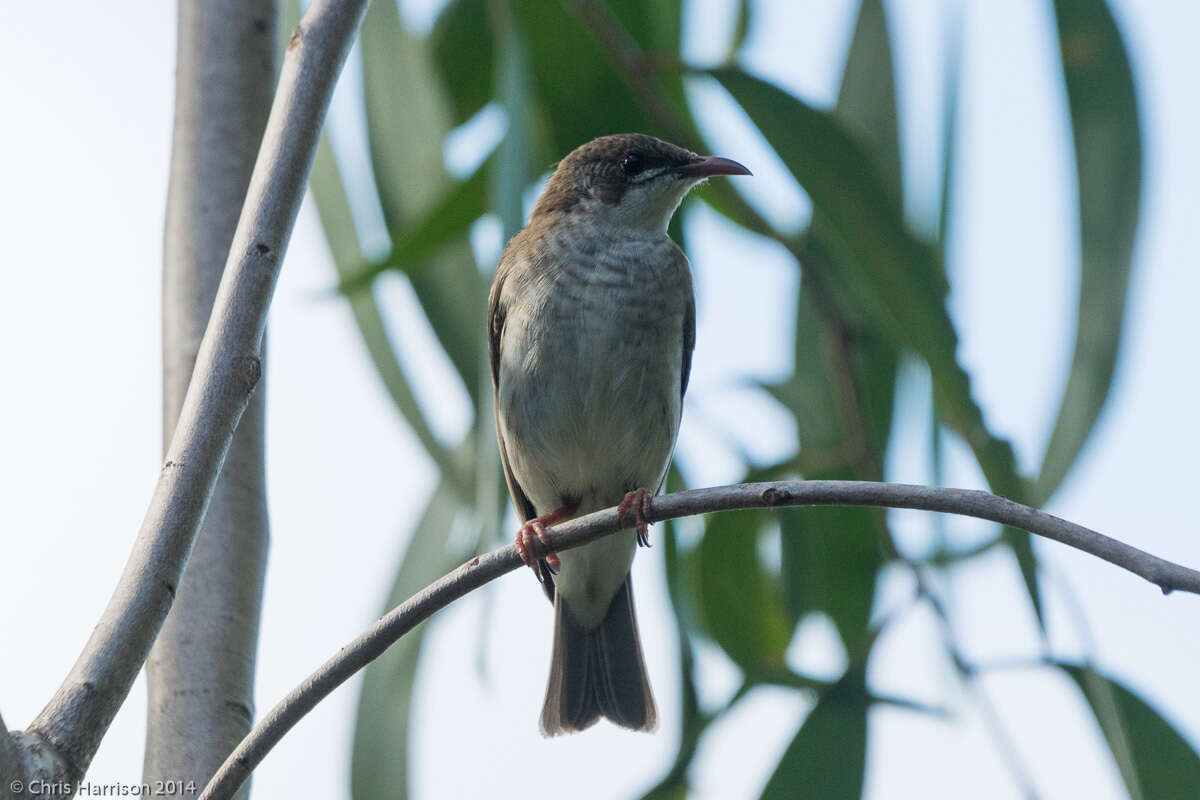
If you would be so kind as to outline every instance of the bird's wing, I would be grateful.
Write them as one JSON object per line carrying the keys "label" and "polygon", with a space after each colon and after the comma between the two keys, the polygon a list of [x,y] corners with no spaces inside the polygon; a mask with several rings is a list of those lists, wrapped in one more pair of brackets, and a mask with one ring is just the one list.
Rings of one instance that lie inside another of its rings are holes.
{"label": "bird's wing", "polygon": [[686,392],[689,381],[696,335],[695,326],[695,305],[694,296],[689,292],[684,318],[681,387],[681,399]]}
{"label": "bird's wing", "polygon": [[[493,388],[495,424],[501,461],[507,486],[517,512],[523,523],[537,516],[533,505],[518,483],[512,470],[499,419],[500,402],[499,393],[501,345],[507,308],[502,301],[503,285],[512,270],[513,261],[511,248],[506,248],[498,266],[489,295],[488,306],[488,332],[490,363]],[[542,558],[539,562],[539,577],[549,599],[553,602],[554,596],[553,572]]]}
{"label": "bird's wing", "polygon": [[[681,280],[686,284],[686,304],[684,312],[683,325],[680,393],[681,401],[688,387],[696,337],[695,322],[695,300],[689,261],[682,249],[676,246],[673,251],[680,269]],[[661,492],[666,483],[670,469],[669,462],[655,490],[656,495]],[[682,401],[679,408],[682,415]]]}
{"label": "bird's wing", "polygon": [[677,258],[681,261],[682,273],[686,282],[686,295],[687,299],[683,324],[683,340],[681,386],[681,400],[686,391],[689,381],[696,335],[695,322],[695,299],[692,283],[690,266],[686,256],[680,248],[676,247],[675,251]]}
{"label": "bird's wing", "polygon": [[501,300],[504,283],[512,269],[511,249],[502,256],[490,291],[488,305],[488,323],[489,349],[494,398],[494,410],[500,454],[507,485],[517,511],[523,522],[537,516],[533,505],[517,482],[511,468],[499,419],[499,392],[501,345],[507,309]]}

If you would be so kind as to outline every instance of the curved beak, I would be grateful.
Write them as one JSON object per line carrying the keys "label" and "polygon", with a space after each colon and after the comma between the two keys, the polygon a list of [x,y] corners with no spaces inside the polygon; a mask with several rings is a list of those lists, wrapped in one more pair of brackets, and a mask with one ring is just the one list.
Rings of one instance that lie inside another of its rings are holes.
{"label": "curved beak", "polygon": [[730,159],[719,157],[701,157],[675,169],[676,175],[687,178],[704,178],[722,175],[752,175],[751,171],[743,165]]}

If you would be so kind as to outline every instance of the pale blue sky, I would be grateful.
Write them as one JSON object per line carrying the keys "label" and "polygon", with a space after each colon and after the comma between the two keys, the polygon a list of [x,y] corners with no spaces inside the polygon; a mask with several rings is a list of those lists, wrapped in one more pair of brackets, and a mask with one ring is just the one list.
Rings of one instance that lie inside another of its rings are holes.
{"label": "pale blue sky", "polygon": [[[5,532],[0,578],[10,602],[1,605],[0,711],[11,728],[28,724],[68,670],[112,589],[148,500],[159,463],[159,271],[171,119],[175,23],[173,5],[135,0],[107,6],[75,1],[0,6],[0,69],[8,77],[0,150],[7,155],[0,205],[0,339],[8,384],[0,408],[0,529]],[[332,283],[332,268],[312,207],[307,206],[292,241],[272,316],[268,384],[272,543],[257,683],[260,714],[378,614],[413,513],[432,489],[433,473],[377,383],[343,304],[314,298]],[[952,307],[976,391],[994,429],[1012,437],[1023,466],[1035,467],[1049,433],[1071,345],[1076,264],[1070,151],[1052,27],[1045,2],[966,3],[958,224],[951,247]],[[1200,119],[1194,92],[1200,7],[1181,0],[1113,3],[1135,59],[1147,145],[1143,220],[1130,299],[1128,338],[1109,409],[1051,510],[1173,560],[1200,566],[1200,512],[1191,500],[1200,445],[1197,234]],[[581,736],[544,742],[535,729],[549,653],[550,617],[528,575],[512,575],[444,613],[431,632],[416,708],[415,796],[527,796],[532,787],[574,784],[580,797],[630,796],[658,777],[675,748],[674,640],[657,549],[635,564],[641,625],[665,725],[655,737],[635,736],[602,726]],[[795,434],[769,403],[735,386],[742,377],[771,378],[786,372],[796,271],[780,253],[697,211],[687,228],[699,295],[698,350],[681,440],[681,456],[702,483],[733,480],[736,468],[710,424],[726,428],[761,458],[786,451]],[[1042,544],[1053,649],[1076,656],[1091,639],[1100,664],[1163,707],[1194,743],[1200,741],[1198,599],[1162,596],[1153,586],[1092,558]],[[960,716],[949,725],[890,710],[872,716],[867,796],[1010,798],[1019,791],[972,704],[958,693],[929,615],[922,611],[883,637],[870,676],[877,689],[953,705]],[[1054,673],[1008,672],[982,682],[1045,798],[1122,798],[1118,776],[1078,695]],[[855,2],[762,2],[744,63],[818,105],[833,98]],[[943,11],[953,0],[888,2],[896,38],[908,204],[914,220],[928,213],[937,148]],[[799,724],[809,701],[778,690],[754,695],[705,739],[693,778],[703,799],[753,797]],[[336,693],[290,734],[256,773],[257,796],[345,797],[357,682]],[[998,552],[960,569],[949,585],[964,648],[979,659],[1034,653],[1035,631],[1011,560]],[[692,85],[715,147],[756,171],[746,190],[779,223],[799,227],[808,206],[717,88]],[[444,364],[422,356],[428,333],[412,319],[411,299],[400,280],[387,280],[382,291],[404,353],[420,362],[439,431],[451,435],[467,421]],[[94,783],[140,779],[145,691],[139,680],[92,766]],[[923,482],[927,411],[914,390],[897,405],[898,436],[888,477]],[[714,57],[732,22],[717,0],[689,5],[688,53],[700,61]],[[805,622],[791,652],[813,671],[836,671],[841,658],[826,622]],[[723,700],[737,676],[721,654],[705,648],[700,661],[706,701]],[[349,172],[356,168],[353,103],[341,96],[334,108]],[[909,512],[894,517],[903,542],[918,549],[929,534],[929,518]],[[949,484],[979,486],[979,473],[960,447],[950,446]],[[884,580],[881,606],[902,598],[907,579],[899,573]],[[951,520],[951,535],[965,541],[985,529]],[[487,624],[486,680],[477,670],[481,630]],[[1068,596],[1084,609],[1088,632],[1080,632]],[[913,365],[903,380],[918,389],[926,377]]]}

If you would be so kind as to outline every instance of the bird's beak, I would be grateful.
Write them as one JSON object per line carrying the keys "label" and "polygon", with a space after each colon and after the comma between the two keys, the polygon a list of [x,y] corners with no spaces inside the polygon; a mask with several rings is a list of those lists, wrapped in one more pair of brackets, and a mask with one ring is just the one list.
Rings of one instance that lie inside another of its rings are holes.
{"label": "bird's beak", "polygon": [[722,175],[752,175],[750,170],[738,162],[723,157],[700,157],[676,169],[676,175],[687,178],[704,178]]}

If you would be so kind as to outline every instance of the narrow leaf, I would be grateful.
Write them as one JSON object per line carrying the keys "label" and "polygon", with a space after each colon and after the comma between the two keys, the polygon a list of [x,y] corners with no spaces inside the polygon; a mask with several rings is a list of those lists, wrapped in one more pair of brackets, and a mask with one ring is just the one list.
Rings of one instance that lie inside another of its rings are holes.
{"label": "narrow leaf", "polygon": [[1195,796],[1200,785],[1200,755],[1189,741],[1151,705],[1125,686],[1087,666],[1068,664],[1058,665],[1076,682],[1092,709],[1114,756],[1127,789],[1134,800],[1170,800]]}
{"label": "narrow leaf", "polygon": [[1136,89],[1129,56],[1106,0],[1055,0],[1054,5],[1074,142],[1081,246],[1079,296],[1074,355],[1056,422],[1046,451],[1037,484],[1037,498],[1048,499],[1062,481],[1090,435],[1110,393],[1122,332],[1139,213],[1142,152]]}
{"label": "narrow leaf", "polygon": [[[686,616],[683,611],[688,602],[685,598],[684,560],[679,550],[676,535],[676,521],[664,522],[663,545],[669,595],[674,608],[680,660],[681,735],[674,762],[664,777],[643,796],[643,800],[669,800],[687,797],[687,772],[697,752],[700,739],[712,718],[704,714],[700,710],[691,640]],[[686,489],[676,469],[671,469],[666,488],[667,493]]]}
{"label": "narrow leaf", "polygon": [[390,250],[381,260],[367,264],[357,264],[348,269],[337,290],[344,293],[352,293],[369,286],[375,278],[386,271],[395,270],[411,275],[423,269],[432,268],[430,257],[448,245],[459,244],[469,233],[471,225],[487,212],[487,173],[490,162],[486,162],[465,180],[451,184],[440,198],[416,220],[393,233]]}
{"label": "narrow leaf", "polygon": [[[885,537],[884,516],[871,508],[828,508],[780,512],[783,591],[793,623],[810,610],[823,611],[833,620],[848,650],[855,651],[868,635],[869,616],[873,601],[877,571],[882,564],[881,537]],[[803,474],[810,479],[876,480],[879,468],[865,450],[866,442],[854,442],[851,426],[864,429],[875,424],[867,411],[845,395],[858,395],[864,382],[874,378],[858,373],[847,359],[846,344],[820,316],[811,295],[802,286],[796,310],[795,369],[787,383],[767,389],[793,413],[799,434],[801,459],[819,465]],[[871,360],[887,373],[877,378],[890,388],[895,379],[894,361],[886,347]],[[855,350],[865,350],[868,338],[856,343]],[[755,480],[783,477],[754,475]],[[889,418],[891,405],[889,395],[885,407]],[[881,451],[877,450],[875,456],[882,465]]]}
{"label": "narrow leaf", "polygon": [[857,800],[862,797],[867,745],[867,714],[870,704],[865,685],[865,667],[851,667],[835,685],[822,694],[788,747],[761,796],[765,800],[802,800],[806,798],[819,798],[823,800]]}
{"label": "narrow leaf", "polygon": [[745,44],[746,39],[752,25],[752,19],[754,12],[754,3],[750,0],[737,0],[737,7],[734,28],[727,54],[727,60],[733,60]]}
{"label": "narrow leaf", "polygon": [[451,0],[438,17],[431,36],[434,56],[453,102],[454,124],[461,124],[469,119],[492,99],[494,54],[493,36],[489,28],[489,13],[485,0]]}
{"label": "narrow leaf", "polygon": [[500,215],[505,241],[514,235],[524,224],[523,198],[525,189],[534,177],[533,113],[534,93],[533,80],[527,44],[524,36],[514,20],[510,20],[497,34],[498,55],[496,96],[503,106],[508,118],[507,129],[499,147],[492,171],[491,193],[492,205]]}
{"label": "narrow leaf", "polygon": [[758,668],[773,669],[781,667],[791,633],[791,625],[786,616],[779,590],[757,558],[754,536],[747,533],[760,531],[771,518],[761,510],[735,514],[721,514],[710,517],[699,550],[699,595],[706,628],[713,638],[746,673],[753,674]]}
{"label": "narrow leaf", "polygon": [[[443,475],[462,497],[470,496],[471,479],[454,459],[451,453],[435,436],[413,392],[403,365],[393,348],[373,292],[368,289],[347,297],[355,321],[373,364],[398,410]],[[326,135],[319,145],[309,183],[339,277],[345,281],[346,276],[362,258],[360,245],[341,176]]]}
{"label": "narrow leaf", "polygon": [[[945,304],[947,286],[938,253],[907,231],[897,200],[875,168],[866,149],[832,116],[811,107],[781,89],[732,67],[710,72],[737,99],[813,201],[814,209],[830,222],[822,243],[829,247],[834,261],[844,268],[844,285],[868,319],[898,348],[915,350],[930,366],[938,409],[971,449],[993,491],[1018,500],[1028,497],[1029,487],[1018,471],[1011,444],[991,434],[971,393],[970,377],[956,359],[957,335]],[[1040,599],[1029,536],[1013,530],[1007,534],[1040,618]]]}
{"label": "narrow leaf", "polygon": [[[411,34],[402,26],[394,0],[375,0],[369,8],[362,28],[363,81],[371,159],[384,218],[390,231],[403,230],[410,219],[419,219],[444,195],[450,180],[444,169],[442,143],[452,124],[451,104],[432,62],[427,41]],[[444,247],[431,257],[429,268],[412,271],[408,277],[435,334],[458,373],[474,404],[478,405],[483,360],[485,287],[465,236],[459,243]]]}
{"label": "narrow leaf", "polygon": [[[537,97],[546,121],[550,158],[559,158],[583,143],[601,134],[634,131],[664,134],[631,91],[628,84],[614,63],[611,50],[679,56],[682,0],[609,0],[605,2],[546,2],[542,0],[512,0],[515,14],[527,39],[533,72],[537,79]],[[665,76],[651,75],[647,66],[638,64],[639,78],[653,82],[682,109],[682,77],[677,73]]]}

